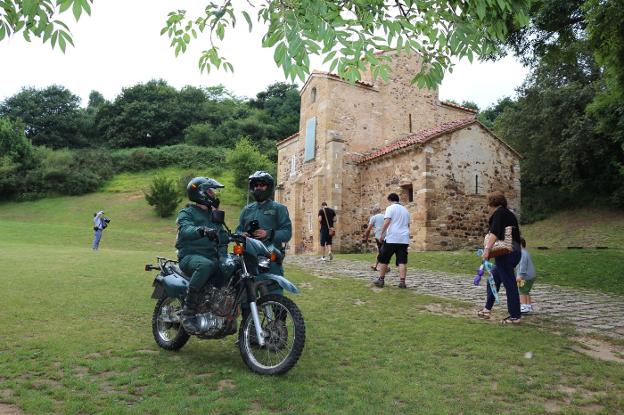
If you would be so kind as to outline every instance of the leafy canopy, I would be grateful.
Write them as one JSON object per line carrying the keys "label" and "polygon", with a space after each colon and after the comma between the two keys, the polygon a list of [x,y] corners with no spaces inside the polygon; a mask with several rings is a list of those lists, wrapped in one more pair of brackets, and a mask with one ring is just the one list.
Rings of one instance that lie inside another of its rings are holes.
{"label": "leafy canopy", "polygon": [[56,17],[61,14],[71,9],[75,20],[79,20],[83,12],[91,15],[91,6],[94,0],[1,0],[0,7],[0,41],[14,34],[21,32],[25,40],[30,42],[32,37],[42,38],[44,43],[50,41],[53,49],[57,44],[64,53],[68,43],[73,46],[73,41],[68,26]]}
{"label": "leafy canopy", "polygon": [[185,9],[171,12],[160,34],[169,36],[176,55],[184,53],[190,43],[204,33],[209,34],[209,48],[203,51],[199,60],[200,71],[209,71],[214,67],[233,72],[233,67],[219,48],[219,42],[224,40],[227,30],[234,29],[239,20],[244,19],[251,32],[254,24],[250,12],[256,12],[256,22],[267,28],[262,40],[262,47],[274,48],[274,61],[289,79],[304,79],[310,71],[310,55],[324,56],[324,62],[330,62],[330,72],[336,71],[343,78],[353,82],[361,79],[361,74],[369,64],[373,76],[388,80],[390,68],[388,63],[391,58],[375,52],[392,50],[416,52],[422,54],[425,64],[413,80],[420,86],[435,87],[442,80],[445,69],[452,68],[451,56],[466,57],[471,61],[475,56],[484,57],[494,54],[497,43],[507,38],[508,30],[526,25],[528,21],[529,0],[399,0],[392,2],[377,0],[356,0],[336,1],[330,0],[248,1],[246,5],[224,0],[220,4],[209,2],[200,16],[189,16]]}

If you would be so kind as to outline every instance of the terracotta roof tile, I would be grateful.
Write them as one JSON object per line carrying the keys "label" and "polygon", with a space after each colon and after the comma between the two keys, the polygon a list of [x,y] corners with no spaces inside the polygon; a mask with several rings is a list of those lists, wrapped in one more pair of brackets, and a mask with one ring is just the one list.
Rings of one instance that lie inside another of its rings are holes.
{"label": "terracotta roof tile", "polygon": [[478,111],[470,108],[465,107],[449,102],[445,101],[441,101],[440,104],[446,106],[447,106],[458,109],[468,112],[475,113],[479,112]]}
{"label": "terracotta roof tile", "polygon": [[[326,72],[324,71],[315,71],[312,73],[325,75],[332,78],[344,81],[345,82],[349,82],[339,77],[341,76],[338,75],[338,74]],[[372,87],[375,85],[373,84],[368,82],[362,81],[356,81],[355,83],[362,86],[368,87]]]}
{"label": "terracotta roof tile", "polygon": [[292,135],[287,137],[276,143],[276,146],[278,146],[298,136],[299,134],[299,132],[297,132],[293,134]]}
{"label": "terracotta roof tile", "polygon": [[391,152],[417,144],[421,144],[448,133],[458,130],[476,122],[479,122],[473,117],[469,117],[449,122],[443,123],[433,128],[427,129],[407,136],[397,140],[371,153],[362,156],[358,163],[359,164],[378,158]]}

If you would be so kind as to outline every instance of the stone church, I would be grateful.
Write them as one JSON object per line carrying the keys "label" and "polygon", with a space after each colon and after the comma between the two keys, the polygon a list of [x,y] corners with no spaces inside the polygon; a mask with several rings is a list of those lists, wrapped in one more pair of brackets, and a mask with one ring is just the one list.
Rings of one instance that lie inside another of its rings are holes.
{"label": "stone church", "polygon": [[388,82],[373,79],[371,73],[363,74],[362,81],[351,84],[330,73],[314,71],[301,89],[300,132],[278,142],[278,160],[275,199],[288,207],[293,225],[293,237],[288,247],[291,253],[317,252],[319,248],[318,212],[324,200],[337,212],[336,233],[333,243],[334,251],[349,252],[360,250],[362,236],[373,208],[388,206],[387,195],[393,192],[399,194],[402,203],[411,213],[411,250],[450,250],[480,245],[487,229],[488,216],[485,195],[492,190],[503,190],[511,209],[518,213],[520,205],[520,154],[477,121],[475,111],[456,105],[439,101],[437,90],[420,89],[409,82],[419,70],[420,60],[417,55],[395,54],[392,61],[392,71]]}

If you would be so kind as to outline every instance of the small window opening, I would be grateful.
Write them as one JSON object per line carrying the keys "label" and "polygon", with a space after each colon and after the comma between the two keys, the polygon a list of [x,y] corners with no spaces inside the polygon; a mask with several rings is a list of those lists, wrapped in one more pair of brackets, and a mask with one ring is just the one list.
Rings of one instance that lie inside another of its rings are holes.
{"label": "small window opening", "polygon": [[479,195],[479,178],[478,174],[476,175],[475,176],[475,194]]}
{"label": "small window opening", "polygon": [[401,193],[400,198],[402,201],[413,202],[413,185],[411,184],[407,184],[409,185],[405,185],[401,186]]}
{"label": "small window opening", "polygon": [[312,103],[316,102],[317,91],[316,87],[313,87],[311,91],[311,101]]}
{"label": "small window opening", "polygon": [[412,133],[412,114],[410,113],[408,117],[409,121],[409,132]]}

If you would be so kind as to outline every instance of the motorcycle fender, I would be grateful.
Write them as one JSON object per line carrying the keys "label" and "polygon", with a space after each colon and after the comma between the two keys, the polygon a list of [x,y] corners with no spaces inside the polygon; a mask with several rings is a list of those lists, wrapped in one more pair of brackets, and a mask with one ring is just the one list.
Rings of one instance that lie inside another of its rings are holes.
{"label": "motorcycle fender", "polygon": [[162,285],[167,296],[167,297],[185,299],[186,293],[189,283],[185,278],[174,273],[167,275],[162,277]]}
{"label": "motorcycle fender", "polygon": [[154,290],[151,296],[152,299],[160,299],[164,297],[165,297],[165,290],[163,285],[162,282],[163,277],[159,275],[154,279],[152,285],[154,288]]}
{"label": "motorcycle fender", "polygon": [[258,275],[258,280],[266,280],[270,279],[276,282],[284,289],[295,294],[299,294],[299,289],[292,283],[288,280],[282,276],[274,274],[268,273],[262,273]]}

